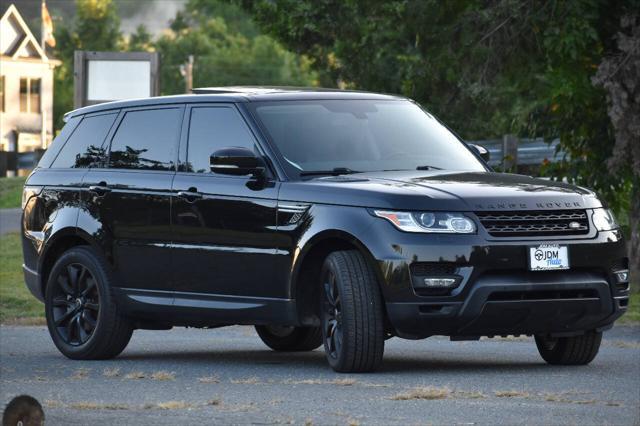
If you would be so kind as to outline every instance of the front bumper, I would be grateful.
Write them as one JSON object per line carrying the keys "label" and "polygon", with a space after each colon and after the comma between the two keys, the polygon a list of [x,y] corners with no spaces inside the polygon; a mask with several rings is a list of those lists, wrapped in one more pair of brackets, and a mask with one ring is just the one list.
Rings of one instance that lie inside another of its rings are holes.
{"label": "front bumper", "polygon": [[41,290],[39,274],[35,271],[29,268],[24,264],[22,265],[24,278],[26,283],[27,287],[30,291],[36,298],[42,302],[44,302],[44,296]]}
{"label": "front bumper", "polygon": [[[588,330],[609,328],[627,309],[629,289],[618,286],[613,271],[622,263],[627,263],[625,243],[619,231],[600,232],[587,238],[570,238],[534,240],[509,240],[487,239],[485,235],[430,235],[401,233],[377,223],[378,233],[371,234],[386,239],[386,243],[379,243],[372,252],[378,261],[380,278],[390,326],[395,334],[408,338],[420,338],[437,335],[478,337],[483,335],[536,334],[567,335],[583,333]],[[414,289],[411,264],[421,262],[454,264],[462,282],[446,295],[426,295]],[[568,245],[570,270],[558,271],[532,272],[528,270],[528,248],[542,242]]]}

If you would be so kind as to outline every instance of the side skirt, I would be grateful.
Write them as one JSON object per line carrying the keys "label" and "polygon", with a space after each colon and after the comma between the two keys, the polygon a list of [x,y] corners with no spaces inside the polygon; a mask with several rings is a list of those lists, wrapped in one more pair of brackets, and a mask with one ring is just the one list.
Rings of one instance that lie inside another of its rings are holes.
{"label": "side skirt", "polygon": [[114,288],[118,303],[129,317],[140,320],[153,321],[178,326],[213,327],[224,325],[286,325],[295,326],[300,325],[297,316],[295,299],[260,298],[239,296],[137,289],[125,288]]}

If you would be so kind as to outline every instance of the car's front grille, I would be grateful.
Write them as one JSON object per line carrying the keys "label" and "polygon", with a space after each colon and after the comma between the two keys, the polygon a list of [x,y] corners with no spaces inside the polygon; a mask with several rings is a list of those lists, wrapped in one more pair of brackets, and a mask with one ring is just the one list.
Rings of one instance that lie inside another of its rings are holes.
{"label": "car's front grille", "polygon": [[475,212],[481,223],[490,235],[498,237],[535,236],[550,236],[587,234],[589,230],[589,223],[586,212],[582,210],[554,210],[552,211],[505,211],[493,212],[487,211]]}

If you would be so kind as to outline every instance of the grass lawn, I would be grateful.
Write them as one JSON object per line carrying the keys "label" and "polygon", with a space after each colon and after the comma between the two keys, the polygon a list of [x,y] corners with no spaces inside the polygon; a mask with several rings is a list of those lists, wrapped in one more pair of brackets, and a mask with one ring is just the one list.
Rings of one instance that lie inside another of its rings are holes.
{"label": "grass lawn", "polygon": [[619,321],[619,323],[626,324],[631,323],[640,324],[640,290],[638,287],[640,283],[636,282],[631,284],[634,290],[631,295],[629,305],[628,311]]}
{"label": "grass lawn", "polygon": [[44,305],[31,295],[24,282],[23,275],[21,267],[22,263],[22,252],[20,243],[19,234],[14,233],[0,237],[0,323],[40,324],[44,324]]}
{"label": "grass lawn", "polygon": [[0,208],[15,208],[20,207],[21,204],[22,190],[26,177],[13,177],[9,178],[0,178]]}
{"label": "grass lawn", "polygon": [[[24,282],[21,266],[22,262],[22,252],[18,233],[14,233],[0,237],[0,324],[44,324],[44,306],[31,295]],[[636,282],[630,300],[629,311],[617,323],[640,323],[640,290]]]}

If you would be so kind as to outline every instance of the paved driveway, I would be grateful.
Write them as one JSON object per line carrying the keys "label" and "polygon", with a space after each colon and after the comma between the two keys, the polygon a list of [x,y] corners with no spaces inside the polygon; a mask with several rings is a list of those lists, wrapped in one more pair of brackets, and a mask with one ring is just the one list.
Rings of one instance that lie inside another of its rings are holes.
{"label": "paved driveway", "polygon": [[295,424],[481,424],[640,424],[640,328],[619,327],[607,333],[600,354],[591,365],[584,367],[551,367],[542,362],[531,339],[501,339],[476,342],[450,342],[443,337],[423,341],[388,340],[383,369],[376,374],[338,375],[328,369],[321,350],[305,353],[275,353],[264,347],[250,327],[233,327],[213,330],[175,329],[171,331],[136,331],[128,348],[119,358],[108,361],[81,362],[67,360],[56,351],[44,327],[1,327],[0,331],[1,405],[20,393],[32,394],[44,404],[48,424]]}
{"label": "paved driveway", "polygon": [[3,235],[7,233],[16,232],[20,232],[20,228],[21,208],[14,208],[12,209],[0,209],[0,235]]}

